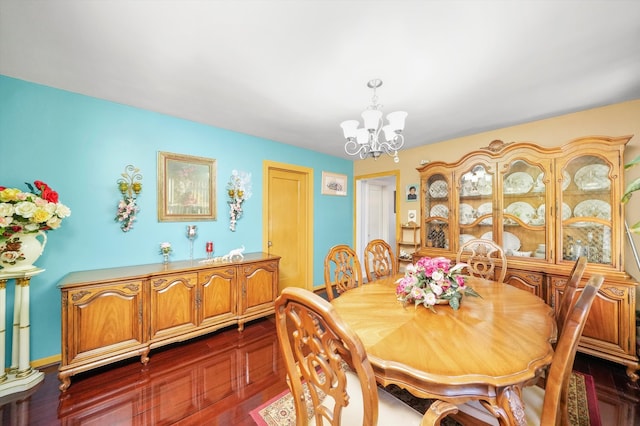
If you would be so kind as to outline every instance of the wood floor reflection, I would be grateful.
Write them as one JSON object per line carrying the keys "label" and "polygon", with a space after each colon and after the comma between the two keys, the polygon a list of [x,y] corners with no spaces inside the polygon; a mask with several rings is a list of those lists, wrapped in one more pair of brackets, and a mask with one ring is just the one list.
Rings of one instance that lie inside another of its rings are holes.
{"label": "wood floor reflection", "polygon": [[[241,334],[233,327],[191,341],[152,351],[150,363],[144,367],[137,358],[72,377],[70,388],[64,394],[58,390],[57,365],[42,369],[46,373],[44,382],[32,390],[0,399],[0,420],[2,425],[179,425],[254,425],[249,412],[286,389],[284,367],[278,350],[275,326],[270,318],[249,323]],[[640,426],[640,392],[637,387],[630,386],[622,366],[584,355],[578,354],[574,369],[593,375],[596,384],[603,425],[627,425]]]}

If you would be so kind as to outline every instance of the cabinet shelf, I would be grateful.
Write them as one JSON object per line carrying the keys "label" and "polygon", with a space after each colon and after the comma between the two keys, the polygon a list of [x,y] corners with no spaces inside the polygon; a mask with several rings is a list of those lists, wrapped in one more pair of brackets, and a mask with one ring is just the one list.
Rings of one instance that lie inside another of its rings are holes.
{"label": "cabinet shelf", "polygon": [[[400,225],[400,234],[397,242],[396,257],[398,264],[398,268],[400,272],[403,272],[404,268],[407,264],[412,262],[413,254],[420,248],[420,226],[414,222],[408,222],[410,223]],[[406,257],[401,255],[401,253],[406,253]]]}

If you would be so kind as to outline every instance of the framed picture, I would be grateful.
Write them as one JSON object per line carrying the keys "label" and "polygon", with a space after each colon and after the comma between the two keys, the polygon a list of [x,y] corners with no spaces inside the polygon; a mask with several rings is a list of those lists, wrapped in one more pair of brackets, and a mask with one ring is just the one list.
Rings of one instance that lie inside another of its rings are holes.
{"label": "framed picture", "polygon": [[158,218],[159,222],[181,221],[216,220],[216,160],[214,159],[177,154],[165,152],[158,152]]}
{"label": "framed picture", "polygon": [[417,184],[409,184],[411,185],[407,185],[406,192],[406,201],[412,202],[417,201],[418,197],[418,193],[419,185]]}
{"label": "framed picture", "polygon": [[343,174],[339,174],[328,172],[322,171],[322,183],[321,194],[329,195],[346,196],[347,194],[347,176]]}

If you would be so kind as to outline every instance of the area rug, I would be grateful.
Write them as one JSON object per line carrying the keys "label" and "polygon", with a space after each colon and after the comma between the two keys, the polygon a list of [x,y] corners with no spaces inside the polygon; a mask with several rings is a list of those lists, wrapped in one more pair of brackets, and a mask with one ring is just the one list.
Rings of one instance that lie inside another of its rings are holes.
{"label": "area rug", "polygon": [[[589,375],[573,372],[570,380],[568,401],[570,422],[571,426],[601,426],[598,404],[593,378]],[[291,395],[288,389],[250,412],[251,416],[256,424],[260,426],[295,426],[295,409]],[[408,392],[391,384],[384,389],[389,392],[418,411],[425,413],[432,401],[415,397]],[[460,424],[452,420],[446,418],[443,424],[452,426]],[[307,416],[312,417],[312,408],[308,407]],[[308,392],[305,386],[305,393]]]}

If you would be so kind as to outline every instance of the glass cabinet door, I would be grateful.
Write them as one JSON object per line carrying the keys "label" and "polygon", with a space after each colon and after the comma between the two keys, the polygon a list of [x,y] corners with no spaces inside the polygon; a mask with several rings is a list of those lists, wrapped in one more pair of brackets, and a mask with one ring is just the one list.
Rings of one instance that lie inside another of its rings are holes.
{"label": "glass cabinet door", "polygon": [[609,163],[599,156],[588,155],[578,157],[567,163],[563,170],[563,174],[571,177],[571,181],[563,192],[561,197],[563,206],[562,231],[558,249],[562,255],[562,259],[566,261],[574,261],[580,256],[586,256],[589,263],[612,264],[612,197],[610,173],[611,169]]}
{"label": "glass cabinet door", "polygon": [[459,232],[459,246],[470,240],[476,238],[486,238],[491,239],[491,233],[494,221],[494,217],[495,205],[493,197],[493,185],[494,181],[493,176],[484,165],[474,165],[467,171],[462,173],[458,182],[458,194],[459,198],[457,216]]}
{"label": "glass cabinet door", "polygon": [[451,188],[450,183],[444,174],[435,174],[427,177],[425,184],[426,191],[425,196],[424,215],[424,245],[428,248],[437,248],[448,249],[450,238],[449,216],[450,210],[450,192]]}
{"label": "glass cabinet door", "polygon": [[509,163],[503,175],[502,190],[503,198],[502,239],[501,243],[506,255],[525,259],[529,258],[548,259],[551,248],[547,248],[547,230],[552,221],[551,217],[553,209],[547,208],[547,195],[552,184],[551,176],[540,165],[532,164],[523,159],[518,159]]}

